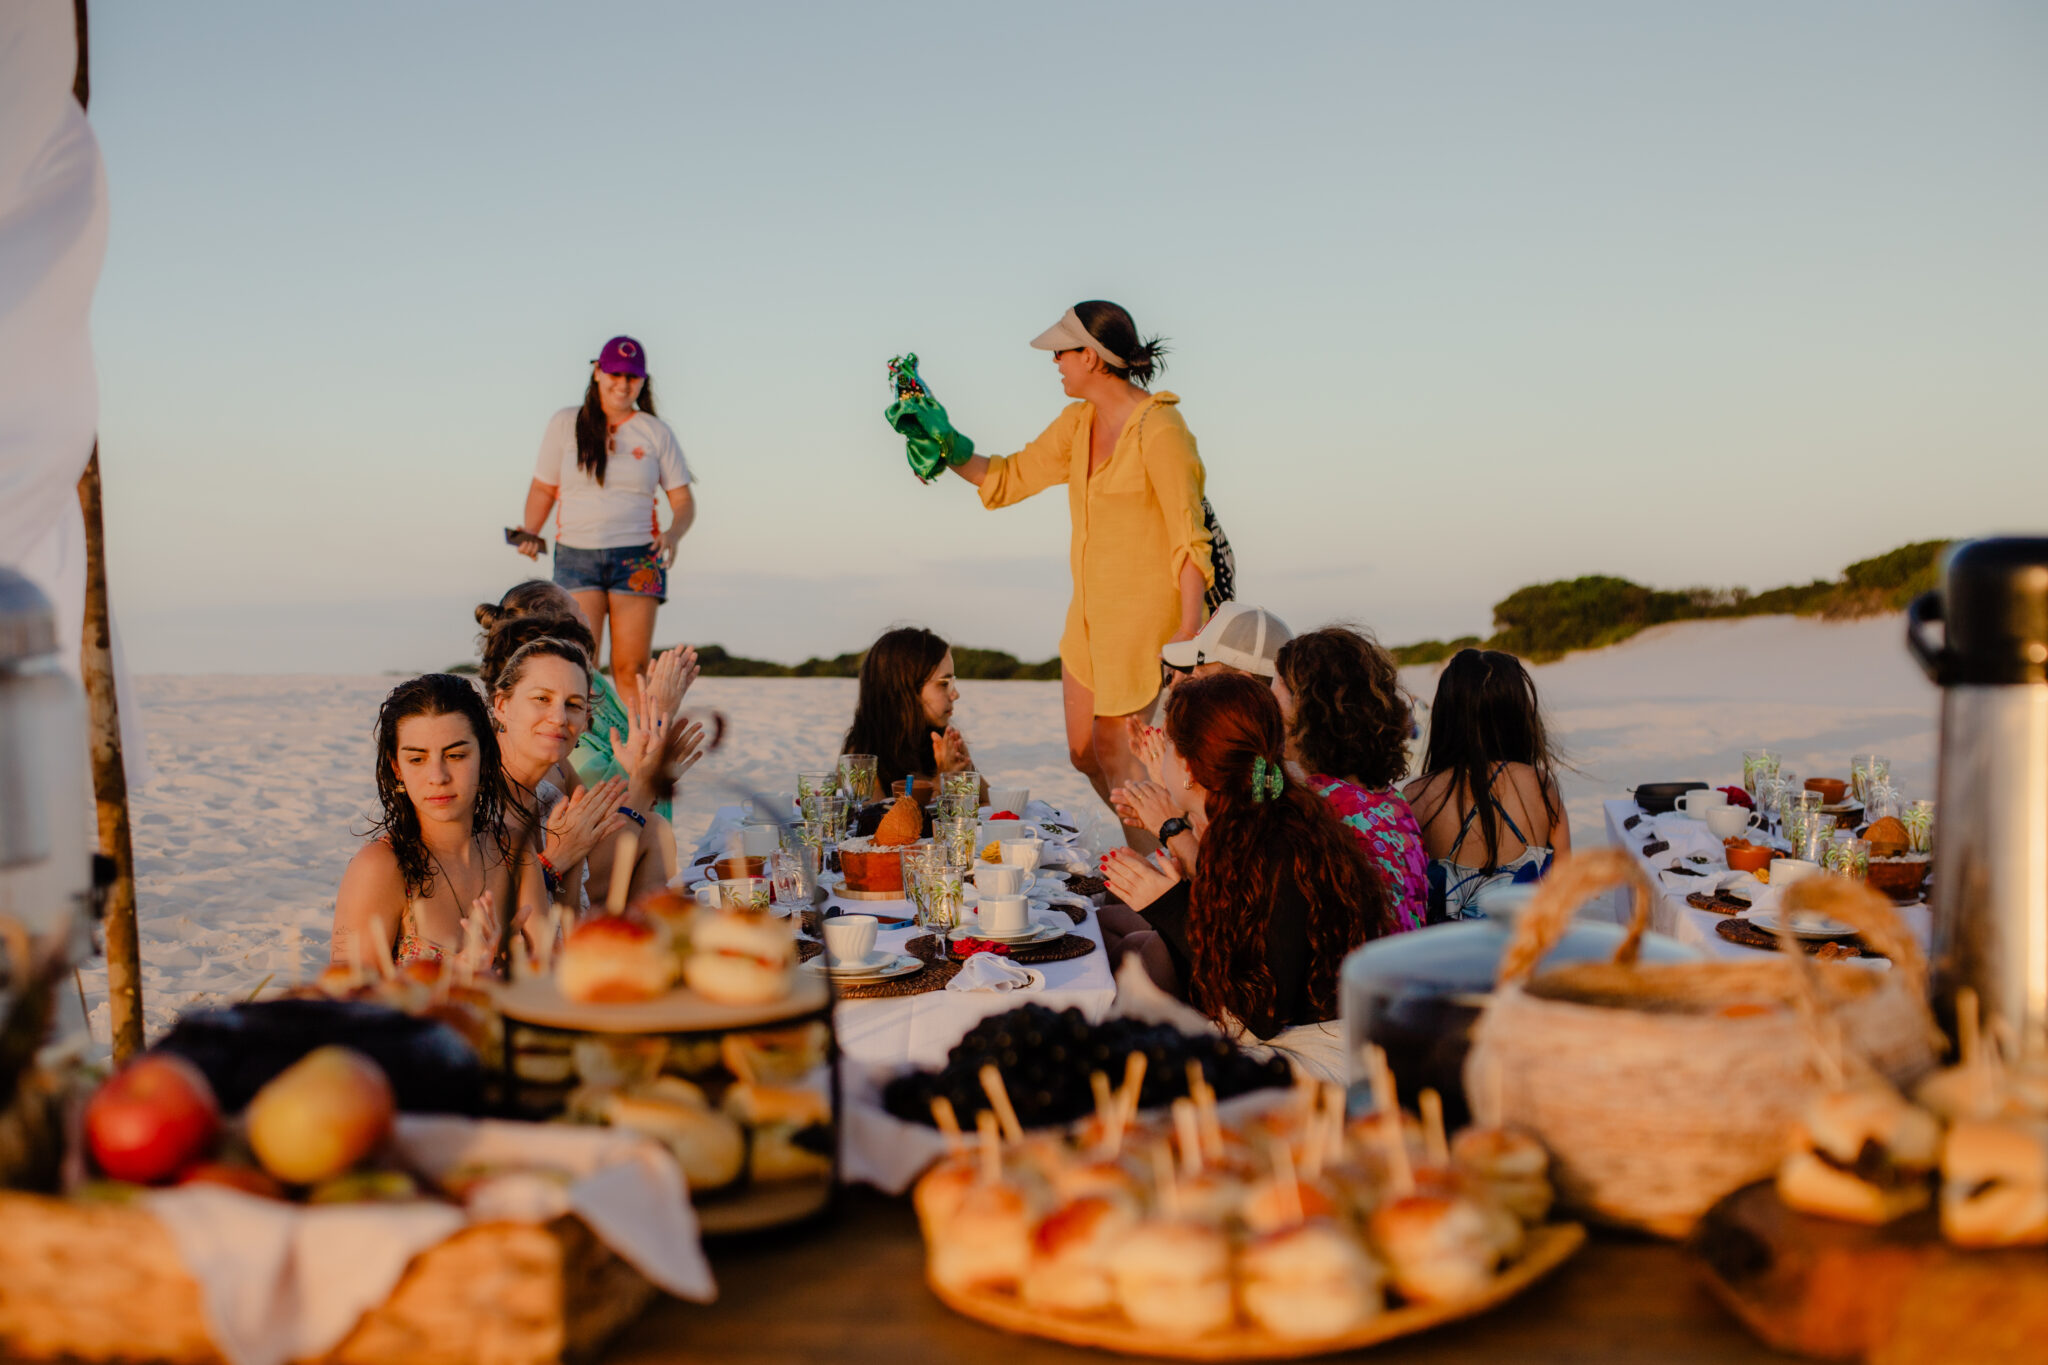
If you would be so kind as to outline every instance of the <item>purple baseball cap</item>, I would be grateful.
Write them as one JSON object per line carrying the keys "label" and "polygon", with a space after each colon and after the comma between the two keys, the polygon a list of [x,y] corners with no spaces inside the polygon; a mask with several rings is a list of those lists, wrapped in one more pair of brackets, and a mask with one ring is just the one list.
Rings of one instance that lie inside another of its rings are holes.
{"label": "purple baseball cap", "polygon": [[606,342],[596,363],[598,368],[607,373],[646,378],[647,373],[644,350],[636,340],[625,336],[617,336]]}

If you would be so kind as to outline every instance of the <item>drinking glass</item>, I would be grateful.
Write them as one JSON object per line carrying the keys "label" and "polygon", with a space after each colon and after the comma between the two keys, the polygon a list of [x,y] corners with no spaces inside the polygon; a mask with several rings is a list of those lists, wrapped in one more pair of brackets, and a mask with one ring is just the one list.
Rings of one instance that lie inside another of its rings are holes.
{"label": "drinking glass", "polygon": [[1837,830],[1829,841],[1823,865],[1828,872],[1859,881],[1868,881],[1870,856],[1868,841],[1857,837],[1848,830]]}
{"label": "drinking glass", "polygon": [[978,810],[981,781],[979,773],[970,769],[958,772],[940,774],[938,790],[940,796],[959,795],[970,798]]}
{"label": "drinking glass", "polygon": [[936,848],[928,842],[905,847],[901,854],[902,878],[905,896],[912,904],[913,919],[921,922],[927,900],[928,885],[936,863]]}
{"label": "drinking glass", "polygon": [[1825,849],[1826,827],[1819,822],[1824,818],[1799,804],[1785,807],[1783,814],[1783,835],[1788,845],[1790,857],[1817,862],[1815,839],[1820,849]]}
{"label": "drinking glass", "polygon": [[843,754],[839,763],[839,779],[841,788],[856,810],[874,802],[878,795],[878,757],[870,754]]}
{"label": "drinking glass", "polygon": [[978,817],[979,803],[975,793],[950,792],[940,795],[935,811],[935,819],[966,819],[973,820]]}
{"label": "drinking glass", "polygon": [[1899,817],[1901,813],[1901,799],[1897,788],[1888,781],[1878,780],[1870,784],[1870,790],[1865,803],[1865,819],[1867,823],[1882,819]]}
{"label": "drinking glass", "polygon": [[774,904],[783,914],[796,914],[811,904],[816,881],[816,865],[810,857],[808,848],[799,845],[798,850],[780,849],[769,855],[768,862]]}
{"label": "drinking glass", "polygon": [[975,840],[978,828],[978,822],[971,818],[955,818],[937,819],[934,824],[933,841],[947,863],[964,868],[971,865],[975,850]]}
{"label": "drinking glass", "polygon": [[1867,806],[1870,792],[1878,781],[1888,782],[1890,775],[1890,761],[1888,757],[1873,753],[1856,755],[1852,760],[1851,773],[1851,785],[1857,800]]}
{"label": "drinking glass", "polygon": [[766,878],[719,879],[720,904],[724,909],[764,912],[769,908],[772,891],[771,881]]}
{"label": "drinking glass", "polygon": [[1766,778],[1776,779],[1780,765],[1780,756],[1777,752],[1766,749],[1744,751],[1743,759],[1743,784],[1747,792],[1754,798],[1758,793],[1760,782]]}
{"label": "drinking glass", "polygon": [[798,772],[797,777],[797,801],[807,819],[817,819],[816,802],[818,798],[836,793],[838,778],[836,770],[828,772]]}
{"label": "drinking glass", "polygon": [[964,899],[965,880],[963,870],[949,863],[942,863],[926,873],[924,905],[918,921],[920,927],[942,934],[948,933],[960,923]]}
{"label": "drinking glass", "polygon": [[849,801],[844,795],[820,795],[816,800],[817,814],[815,818],[824,826],[823,836],[826,843],[836,846],[845,841],[849,814]]}
{"label": "drinking glass", "polygon": [[1920,799],[1912,802],[1900,818],[1908,830],[1910,850],[1916,853],[1931,853],[1935,808],[1935,802],[1927,799]]}

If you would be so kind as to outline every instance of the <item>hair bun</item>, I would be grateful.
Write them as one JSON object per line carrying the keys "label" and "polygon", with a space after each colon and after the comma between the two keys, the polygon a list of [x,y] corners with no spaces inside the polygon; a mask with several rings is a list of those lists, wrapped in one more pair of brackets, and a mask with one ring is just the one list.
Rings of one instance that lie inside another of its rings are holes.
{"label": "hair bun", "polygon": [[480,603],[475,607],[473,615],[479,626],[487,632],[492,629],[503,614],[501,608],[495,603]]}

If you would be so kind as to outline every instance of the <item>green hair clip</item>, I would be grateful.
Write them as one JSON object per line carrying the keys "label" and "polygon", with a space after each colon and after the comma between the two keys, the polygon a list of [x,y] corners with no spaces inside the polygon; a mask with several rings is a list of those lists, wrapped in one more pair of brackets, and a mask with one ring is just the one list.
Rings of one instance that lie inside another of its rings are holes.
{"label": "green hair clip", "polygon": [[1279,762],[1270,762],[1262,756],[1254,756],[1252,773],[1252,798],[1255,803],[1278,799],[1285,785],[1284,770]]}

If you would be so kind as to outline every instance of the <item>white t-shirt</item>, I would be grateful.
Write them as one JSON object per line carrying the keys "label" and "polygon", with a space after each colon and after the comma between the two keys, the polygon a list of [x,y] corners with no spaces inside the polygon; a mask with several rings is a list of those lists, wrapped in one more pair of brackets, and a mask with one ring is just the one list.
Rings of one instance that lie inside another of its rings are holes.
{"label": "white t-shirt", "polygon": [[564,407],[548,423],[536,464],[534,479],[557,489],[556,539],[559,543],[582,549],[646,546],[658,538],[657,490],[671,490],[692,483],[692,474],[671,428],[657,417],[638,411],[615,431],[602,485],[578,464],[575,426],[580,407]]}

